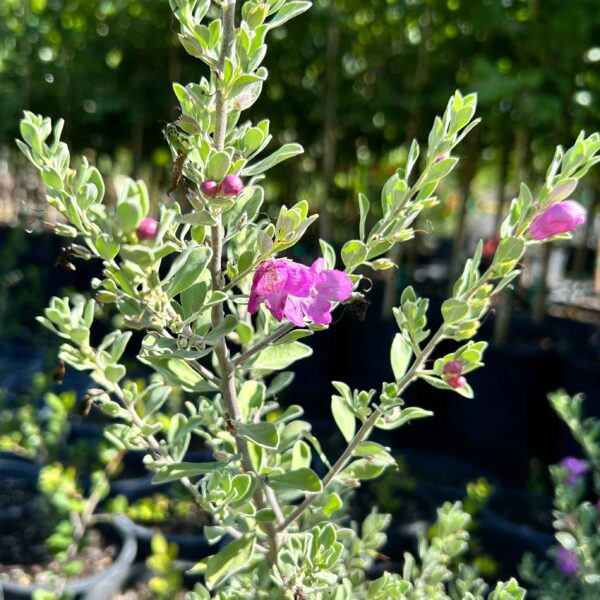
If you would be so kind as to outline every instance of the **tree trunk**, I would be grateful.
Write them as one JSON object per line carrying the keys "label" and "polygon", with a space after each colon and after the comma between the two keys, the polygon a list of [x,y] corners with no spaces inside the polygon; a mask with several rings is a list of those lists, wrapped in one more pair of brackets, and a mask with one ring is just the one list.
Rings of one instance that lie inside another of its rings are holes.
{"label": "tree trunk", "polygon": [[588,244],[590,239],[593,234],[595,221],[595,216],[597,208],[600,204],[600,190],[597,183],[594,187],[592,201],[588,210],[588,216],[582,234],[581,239],[576,248],[573,264],[569,274],[571,278],[577,278],[581,276],[586,266],[586,261],[588,254]]}
{"label": "tree trunk", "polygon": [[454,284],[454,280],[458,275],[460,271],[465,234],[465,230],[468,202],[471,186],[477,170],[479,151],[479,145],[476,141],[470,152],[469,156],[465,157],[462,170],[460,174],[460,189],[459,193],[462,200],[459,210],[457,226],[455,232],[449,270],[450,280],[450,292]]}
{"label": "tree trunk", "polygon": [[545,244],[541,247],[542,257],[542,261],[540,274],[538,280],[538,285],[532,308],[532,318],[534,323],[541,324],[544,322],[546,315],[546,301],[548,290],[547,283],[547,279],[550,261],[551,251],[552,249],[551,244]]}
{"label": "tree trunk", "polygon": [[322,169],[324,181],[324,195],[319,222],[319,233],[322,239],[331,240],[333,233],[333,216],[328,207],[329,201],[333,191],[333,181],[336,163],[336,142],[335,135],[337,104],[337,80],[340,31],[339,24],[331,17],[327,32],[327,42],[325,60],[324,111],[323,138],[323,156]]}
{"label": "tree trunk", "polygon": [[139,175],[139,171],[142,164],[143,140],[144,134],[143,119],[140,114],[132,124],[131,131],[131,139],[130,144],[132,155],[132,178],[136,179]]}
{"label": "tree trunk", "polygon": [[510,153],[510,149],[508,143],[504,142],[500,148],[500,160],[496,196],[497,201],[494,230],[496,236],[500,237],[500,230],[505,211],[506,199],[506,186],[508,175]]}

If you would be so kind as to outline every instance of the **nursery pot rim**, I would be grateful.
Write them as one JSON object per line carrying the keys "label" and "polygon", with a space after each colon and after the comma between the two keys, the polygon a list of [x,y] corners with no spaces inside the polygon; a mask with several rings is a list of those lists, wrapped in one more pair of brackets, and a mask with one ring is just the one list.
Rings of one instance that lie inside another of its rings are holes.
{"label": "nursery pot rim", "polygon": [[[73,594],[85,594],[84,599],[91,592],[104,580],[112,580],[120,571],[129,570],[136,556],[137,550],[137,542],[133,528],[133,524],[129,518],[123,515],[116,515],[96,520],[98,524],[106,524],[116,531],[121,541],[121,548],[114,562],[104,570],[84,578],[71,582],[65,586],[65,592]],[[0,592],[19,594],[20,596],[31,595],[38,589],[51,589],[41,585],[24,585],[0,579]],[[103,596],[90,596],[90,598],[98,599]]]}

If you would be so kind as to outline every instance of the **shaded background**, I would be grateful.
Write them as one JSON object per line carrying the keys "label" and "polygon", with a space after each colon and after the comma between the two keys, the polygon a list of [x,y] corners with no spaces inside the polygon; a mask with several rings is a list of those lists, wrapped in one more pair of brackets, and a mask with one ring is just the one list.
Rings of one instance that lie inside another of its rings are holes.
{"label": "shaded background", "polygon": [[[397,326],[388,316],[408,282],[433,299],[429,315],[434,327],[445,292],[480,237],[492,247],[501,218],[521,179],[539,185],[557,144],[570,145],[582,128],[589,132],[600,129],[600,14],[595,0],[496,0],[472,1],[317,0],[312,10],[273,33],[266,62],[270,75],[262,99],[247,115],[254,120],[269,116],[278,142],[299,141],[307,153],[276,168],[266,185],[269,210],[306,198],[322,218],[295,252],[296,259],[308,261],[316,252],[318,236],[340,245],[353,233],[357,220],[356,193],[365,192],[375,205],[382,183],[404,162],[411,137],[425,143],[435,114],[442,112],[453,89],[478,92],[482,123],[458,150],[462,159],[458,169],[440,191],[440,205],[425,215],[416,227],[422,232],[394,256],[400,269],[374,276],[367,319],[363,322],[348,308],[330,331],[311,338],[316,356],[297,365],[297,385],[281,400],[300,403],[325,431],[333,378],[365,390],[391,377],[387,352]],[[0,387],[24,390],[35,370],[51,371],[58,343],[33,322],[52,294],[87,293],[96,264],[82,263],[73,274],[53,266],[62,242],[46,231],[43,191],[36,176],[13,148],[22,108],[67,120],[64,135],[74,154],[84,153],[107,177],[110,198],[123,175],[146,178],[155,204],[166,200],[170,159],[161,130],[178,115],[169,82],[198,80],[204,66],[187,56],[178,44],[167,0],[3,0],[0,9]],[[436,411],[435,417],[380,436],[389,445],[463,458],[512,487],[546,486],[544,466],[575,449],[547,405],[546,393],[559,387],[588,394],[587,410],[600,416],[600,299],[594,286],[600,190],[600,170],[592,171],[577,191],[577,199],[589,209],[589,219],[571,242],[546,246],[527,259],[526,274],[516,288],[499,299],[479,335],[490,342],[485,369],[472,374],[475,401],[415,384],[405,400]],[[69,375],[65,383],[83,393],[86,381]]]}

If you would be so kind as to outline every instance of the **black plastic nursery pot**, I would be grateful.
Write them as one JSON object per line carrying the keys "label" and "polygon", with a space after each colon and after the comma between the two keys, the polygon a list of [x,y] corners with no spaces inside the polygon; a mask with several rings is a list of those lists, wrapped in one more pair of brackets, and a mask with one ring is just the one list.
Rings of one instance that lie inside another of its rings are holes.
{"label": "black plastic nursery pot", "polygon": [[[211,546],[205,536],[201,533],[189,534],[184,534],[162,533],[168,542],[172,544],[176,544],[178,548],[178,559],[185,561],[191,561],[195,563],[217,551],[216,546]],[[145,560],[152,552],[151,547],[152,537],[156,535],[161,531],[134,522],[132,527],[136,538],[137,548],[136,561],[140,562]]]}
{"label": "black plastic nursery pot", "polygon": [[0,526],[4,529],[10,528],[13,523],[27,514],[32,508],[33,501],[37,492],[37,483],[40,469],[37,465],[25,460],[0,455]]}
{"label": "black plastic nursery pot", "polygon": [[404,476],[408,481],[413,483],[417,492],[436,506],[440,506],[443,502],[461,500],[466,497],[466,485],[483,478],[492,486],[498,486],[498,479],[493,473],[482,467],[460,458],[440,453],[432,452],[408,450],[393,450],[393,454],[400,463],[400,476]]}
{"label": "black plastic nursery pot", "polygon": [[[103,571],[82,579],[66,584],[65,592],[72,595],[76,600],[110,600],[114,594],[118,592],[129,576],[130,569],[137,553],[137,543],[132,522],[124,516],[115,516],[97,525],[107,540],[117,542],[119,546],[119,552],[112,564]],[[13,600],[30,599],[39,587],[31,585],[21,585],[0,579],[0,596],[5,600]]]}
{"label": "black plastic nursery pot", "polygon": [[529,458],[538,457],[548,463],[554,450],[548,442],[554,438],[557,422],[547,400],[547,394],[561,387],[563,383],[563,365],[560,355],[556,351],[530,346],[490,346],[484,356],[486,367],[469,374],[468,378],[475,392],[474,400],[459,397],[451,398],[451,407],[448,440],[453,441],[454,452],[461,456],[476,456],[478,463],[496,474],[504,485],[521,488],[526,482],[529,475]]}

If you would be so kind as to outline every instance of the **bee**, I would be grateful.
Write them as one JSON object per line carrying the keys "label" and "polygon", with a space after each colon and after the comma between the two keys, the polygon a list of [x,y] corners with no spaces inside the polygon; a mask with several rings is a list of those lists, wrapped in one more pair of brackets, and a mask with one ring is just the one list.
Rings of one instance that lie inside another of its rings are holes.
{"label": "bee", "polygon": [[303,589],[299,586],[298,586],[293,590],[294,596],[294,600],[306,600],[306,596]]}
{"label": "bee", "polygon": [[229,415],[225,415],[225,420],[226,428],[229,433],[234,433],[235,431],[235,427]]}
{"label": "bee", "polygon": [[168,123],[163,130],[163,134],[170,146],[179,154],[186,151],[186,141],[184,136],[179,128],[173,123]]}
{"label": "bee", "polygon": [[169,187],[167,191],[167,195],[169,195],[177,189],[181,181],[182,177],[183,167],[185,162],[186,156],[185,152],[179,151],[177,157],[173,163],[171,172],[170,176],[170,180]]}
{"label": "bee", "polygon": [[357,292],[353,292],[350,297],[344,304],[353,308],[356,314],[359,321],[361,322],[365,320],[368,309],[371,303],[366,297],[363,293]]}
{"label": "bee", "polygon": [[54,382],[60,385],[62,384],[66,373],[66,369],[65,364],[63,360],[59,360],[59,364],[52,373],[52,377]]}
{"label": "bee", "polygon": [[71,245],[61,248],[59,255],[55,263],[55,267],[61,267],[71,271],[75,271],[76,269],[75,265],[71,262],[71,258],[73,258],[74,252],[73,248]]}
{"label": "bee", "polygon": [[87,417],[91,410],[93,403],[92,395],[86,394],[82,399],[77,405],[76,410],[79,416],[83,417]]}

